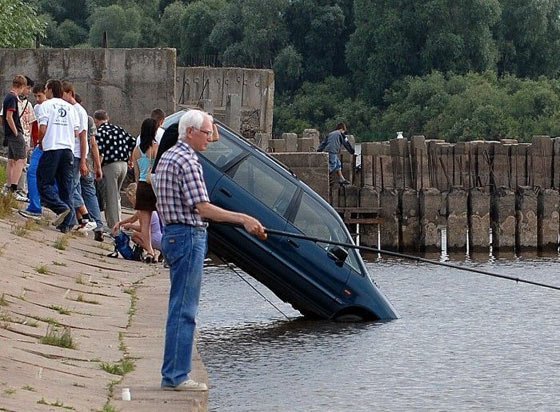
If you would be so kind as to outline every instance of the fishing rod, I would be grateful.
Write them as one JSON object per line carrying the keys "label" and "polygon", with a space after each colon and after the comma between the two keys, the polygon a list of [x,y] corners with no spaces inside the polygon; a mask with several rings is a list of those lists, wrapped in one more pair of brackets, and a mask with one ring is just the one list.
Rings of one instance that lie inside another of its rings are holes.
{"label": "fishing rod", "polygon": [[446,267],[471,272],[502,279],[511,280],[520,283],[524,283],[546,288],[557,290],[560,290],[560,287],[552,285],[511,276],[499,274],[479,269],[464,267],[444,262],[436,261],[412,255],[404,254],[380,249],[372,247],[363,246],[330,240],[322,239],[306,235],[289,232],[267,228],[265,228],[265,232],[270,235],[284,236],[288,237],[295,238],[344,247],[368,251],[395,257],[403,258],[419,262],[427,263]]}

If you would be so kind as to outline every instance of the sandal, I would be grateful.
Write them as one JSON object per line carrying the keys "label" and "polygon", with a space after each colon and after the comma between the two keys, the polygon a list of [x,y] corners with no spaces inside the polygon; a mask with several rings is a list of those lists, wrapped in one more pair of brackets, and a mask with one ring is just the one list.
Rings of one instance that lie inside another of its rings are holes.
{"label": "sandal", "polygon": [[156,263],[156,259],[155,259],[154,255],[147,253],[145,257],[144,258],[144,263]]}

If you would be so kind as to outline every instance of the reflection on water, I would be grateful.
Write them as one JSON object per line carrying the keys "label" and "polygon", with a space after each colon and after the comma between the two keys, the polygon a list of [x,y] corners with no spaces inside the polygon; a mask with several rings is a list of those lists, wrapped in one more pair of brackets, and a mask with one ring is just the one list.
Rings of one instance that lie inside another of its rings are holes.
{"label": "reflection on water", "polygon": [[[558,410],[560,353],[557,348],[560,325],[560,292],[439,266],[393,259],[378,259],[372,255],[368,267],[372,276],[400,313],[401,319],[384,323],[341,324],[298,320],[288,321],[226,268],[209,268],[205,276],[201,309],[199,348],[210,375],[210,409],[217,411],[341,411],[408,410]],[[450,254],[449,261],[459,266],[475,267],[488,271],[558,285],[560,281],[558,255],[541,258],[524,255],[513,259],[497,258],[491,261],[488,255],[455,256]],[[254,280],[254,285],[291,317],[298,318],[298,313],[276,298]]]}

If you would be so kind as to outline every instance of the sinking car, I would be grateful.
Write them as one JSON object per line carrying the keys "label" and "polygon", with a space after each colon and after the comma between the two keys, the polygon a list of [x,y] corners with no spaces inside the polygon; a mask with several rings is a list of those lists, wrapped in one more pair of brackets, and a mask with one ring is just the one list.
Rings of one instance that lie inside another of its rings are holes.
{"label": "sinking car", "polygon": [[[307,240],[286,235],[269,234],[266,242],[250,235],[242,228],[224,224],[210,223],[208,230],[210,252],[236,265],[267,287],[282,300],[289,303],[306,317],[344,321],[353,320],[388,320],[397,318],[397,313],[389,301],[370,278],[361,256],[355,249],[342,247],[331,243],[354,244],[351,235],[337,212],[321,197],[278,161],[222,124],[216,121],[220,135],[220,140],[209,145],[206,151],[199,153],[211,202],[225,209],[248,214],[259,219],[267,229],[308,236],[322,241]],[[184,110],[167,117],[162,127],[166,129],[177,123]]]}

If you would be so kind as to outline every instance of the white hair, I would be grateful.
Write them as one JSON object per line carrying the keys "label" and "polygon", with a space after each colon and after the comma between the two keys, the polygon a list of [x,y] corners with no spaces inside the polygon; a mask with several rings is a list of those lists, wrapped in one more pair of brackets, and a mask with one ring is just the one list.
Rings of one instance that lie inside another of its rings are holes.
{"label": "white hair", "polygon": [[188,111],[181,116],[179,123],[178,129],[178,133],[179,139],[185,139],[187,135],[187,128],[193,127],[199,129],[202,125],[205,119],[209,117],[211,122],[213,121],[213,117],[204,112],[199,110],[194,109]]}

